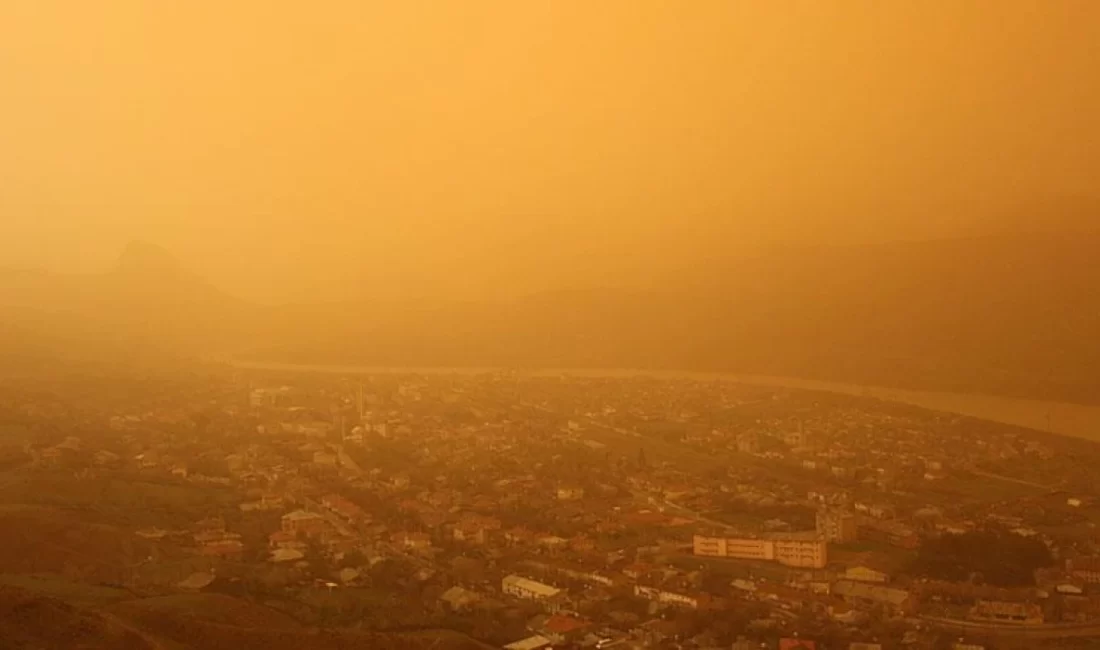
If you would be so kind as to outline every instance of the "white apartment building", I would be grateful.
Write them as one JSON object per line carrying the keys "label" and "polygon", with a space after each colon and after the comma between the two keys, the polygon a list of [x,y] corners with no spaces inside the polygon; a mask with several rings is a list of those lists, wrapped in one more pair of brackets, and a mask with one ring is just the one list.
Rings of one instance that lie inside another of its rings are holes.
{"label": "white apartment building", "polygon": [[502,579],[502,589],[503,593],[526,599],[532,599],[539,600],[553,597],[561,593],[561,589],[517,575],[513,574]]}
{"label": "white apartment building", "polygon": [[803,568],[824,568],[827,563],[827,545],[824,539],[816,536],[811,537],[794,535],[759,538],[733,538],[711,537],[696,535],[693,539],[693,551],[696,556],[722,557],[763,561],[774,561],[787,566]]}

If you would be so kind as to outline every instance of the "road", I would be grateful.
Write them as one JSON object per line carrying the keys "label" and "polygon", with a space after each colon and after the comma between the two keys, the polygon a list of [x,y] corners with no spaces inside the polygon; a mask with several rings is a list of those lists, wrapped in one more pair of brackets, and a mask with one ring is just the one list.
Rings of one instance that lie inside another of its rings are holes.
{"label": "road", "polygon": [[1050,492],[1058,490],[1059,486],[1046,485],[1025,480],[997,474],[971,468],[969,471],[975,475],[996,480],[1013,483],[1038,489],[1046,492]]}
{"label": "road", "polygon": [[920,616],[921,620],[935,627],[961,633],[982,636],[1009,637],[1019,639],[1085,638],[1100,637],[1100,622],[1047,624],[1037,625],[1014,625],[994,624],[926,616]]}

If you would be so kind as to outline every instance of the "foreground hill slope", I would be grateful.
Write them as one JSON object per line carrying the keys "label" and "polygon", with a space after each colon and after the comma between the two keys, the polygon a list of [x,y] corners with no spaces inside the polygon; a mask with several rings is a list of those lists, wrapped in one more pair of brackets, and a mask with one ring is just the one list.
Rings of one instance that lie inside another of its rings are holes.
{"label": "foreground hill slope", "polygon": [[373,633],[334,629],[322,630],[303,626],[264,607],[226,596],[211,594],[194,595],[183,598],[134,599],[106,605],[73,604],[63,599],[24,588],[0,584],[0,647],[13,650],[211,650],[223,648],[238,650],[345,650],[368,648],[383,650],[414,650],[433,648],[440,650],[482,650],[487,647],[462,635],[446,631],[427,631],[415,633]]}

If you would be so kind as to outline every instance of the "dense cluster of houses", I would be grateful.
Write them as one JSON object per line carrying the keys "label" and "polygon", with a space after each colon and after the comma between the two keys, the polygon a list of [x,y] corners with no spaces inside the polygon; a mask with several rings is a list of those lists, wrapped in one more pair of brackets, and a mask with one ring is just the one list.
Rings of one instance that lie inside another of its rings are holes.
{"label": "dense cluster of houses", "polygon": [[[1095,504],[1088,490],[1041,490],[1013,499],[945,498],[966,481],[1010,467],[1015,458],[1051,463],[1062,456],[1056,446],[997,428],[973,436],[954,418],[865,406],[711,382],[645,382],[548,378],[519,383],[513,376],[458,379],[402,378],[382,387],[264,388],[251,391],[245,404],[227,405],[225,418],[248,433],[223,437],[197,430],[186,441],[156,432],[167,420],[155,414],[113,416],[108,422],[119,444],[93,449],[74,436],[31,451],[42,469],[62,466],[75,454],[87,455],[89,477],[120,469],[234,492],[237,511],[200,518],[183,531],[141,527],[136,533],[150,541],[178,544],[211,561],[283,568],[301,583],[357,586],[381,563],[400,562],[432,598],[422,606],[473,618],[523,615],[524,624],[507,647],[518,650],[552,647],[730,647],[816,647],[814,635],[840,637],[854,650],[883,647],[867,629],[902,631],[908,648],[931,647],[936,619],[1019,627],[1100,621],[1100,540],[1088,530]],[[1036,586],[997,590],[980,583],[943,584],[906,574],[905,563],[927,537],[969,531],[989,526],[1036,538],[1059,552],[1059,565],[1038,573]],[[741,412],[749,415],[726,422],[704,414]],[[1006,461],[1001,467],[977,466],[990,457]],[[1032,481],[1023,474],[984,480]],[[245,533],[263,525],[265,538]]]}

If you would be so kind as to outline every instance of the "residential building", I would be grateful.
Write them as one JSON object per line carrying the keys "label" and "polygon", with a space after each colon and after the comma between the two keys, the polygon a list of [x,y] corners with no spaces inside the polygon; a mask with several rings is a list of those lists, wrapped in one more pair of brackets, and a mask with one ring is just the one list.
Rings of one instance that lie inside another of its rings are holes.
{"label": "residential building", "polygon": [[1072,558],[1066,561],[1066,570],[1072,577],[1089,584],[1100,584],[1100,557],[1093,557],[1087,556],[1083,557]]}
{"label": "residential building", "polygon": [[469,608],[481,600],[481,596],[476,593],[465,589],[459,586],[454,586],[444,592],[439,598],[445,603],[454,611],[461,611]]}
{"label": "residential building", "polygon": [[970,610],[968,618],[971,620],[1024,625],[1038,625],[1044,623],[1044,618],[1041,608],[1036,604],[1026,603],[979,600]]}
{"label": "residential building", "polygon": [[272,533],[268,537],[269,543],[269,547],[273,549],[294,549],[301,550],[306,548],[307,544],[299,539],[295,533],[280,530]]}
{"label": "residential building", "polygon": [[693,538],[693,551],[696,556],[723,557],[767,561],[774,560],[774,546],[769,540],[759,539],[712,537],[696,535]]}
{"label": "residential building", "polygon": [[698,609],[700,605],[700,596],[684,594],[641,585],[635,585],[634,590],[635,595],[641,597],[657,602],[661,604]]}
{"label": "residential building", "polygon": [[452,526],[452,537],[456,541],[478,544],[483,544],[487,542],[492,531],[501,529],[501,522],[496,518],[470,514],[463,517]]}
{"label": "residential building", "polygon": [[502,589],[503,593],[526,599],[540,600],[554,597],[562,592],[561,589],[533,580],[518,575],[513,574],[502,579]]}
{"label": "residential building", "polygon": [[693,551],[695,555],[714,557],[721,557],[765,561],[774,561],[787,566],[806,568],[824,568],[827,563],[827,543],[815,535],[811,536],[793,534],[762,538],[733,538],[711,537],[696,535],[693,539]]}
{"label": "residential building", "polygon": [[908,591],[847,580],[841,580],[835,583],[832,590],[833,594],[840,596],[853,605],[864,606],[871,606],[882,605],[892,610],[908,613],[915,609],[916,601]]}
{"label": "residential building", "polygon": [[429,534],[421,532],[398,532],[393,534],[391,538],[394,543],[406,549],[418,550],[429,549],[432,545],[432,540]]}
{"label": "residential building", "polygon": [[282,531],[290,533],[297,533],[301,532],[307,535],[314,535],[323,532],[326,526],[326,522],[323,516],[303,510],[297,510],[282,516],[281,521]]}
{"label": "residential building", "polygon": [[876,518],[863,518],[859,523],[859,536],[864,539],[883,542],[903,548],[914,549],[918,547],[921,539],[913,529],[896,521],[886,520],[880,520]]}
{"label": "residential building", "polygon": [[223,539],[205,543],[200,548],[201,555],[217,557],[228,559],[240,559],[244,549],[244,545],[239,540],[231,539]]}
{"label": "residential building", "polygon": [[334,494],[324,496],[321,500],[322,505],[340,518],[349,523],[358,523],[365,522],[370,519],[366,512],[356,504],[341,496]]}
{"label": "residential building", "polygon": [[578,640],[592,626],[589,621],[561,613],[546,616],[539,616],[527,625],[529,630],[550,639],[555,645],[570,643]]}
{"label": "residential building", "polygon": [[853,513],[832,509],[822,509],[816,513],[816,532],[828,542],[839,543],[848,543],[858,539],[858,529],[856,517]]}
{"label": "residential building", "polygon": [[774,545],[774,557],[776,562],[787,566],[807,568],[824,568],[827,564],[827,543],[821,539],[780,538],[772,541]]}
{"label": "residential building", "polygon": [[557,498],[559,500],[567,501],[584,499],[585,490],[582,487],[559,487],[556,492]]}
{"label": "residential building", "polygon": [[848,580],[860,582],[884,584],[889,581],[889,577],[886,573],[863,566],[848,567],[844,573],[843,577]]}

